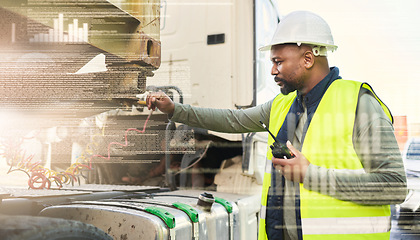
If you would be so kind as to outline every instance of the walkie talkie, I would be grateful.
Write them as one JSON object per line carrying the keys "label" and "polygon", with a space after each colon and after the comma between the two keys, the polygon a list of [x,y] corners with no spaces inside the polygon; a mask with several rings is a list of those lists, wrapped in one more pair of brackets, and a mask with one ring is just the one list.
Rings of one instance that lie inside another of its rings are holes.
{"label": "walkie talkie", "polygon": [[284,158],[286,157],[288,159],[294,157],[294,154],[289,150],[285,144],[280,143],[277,139],[269,130],[265,124],[261,121],[259,121],[262,125],[267,131],[275,141],[270,147],[272,150],[272,155],[277,158]]}

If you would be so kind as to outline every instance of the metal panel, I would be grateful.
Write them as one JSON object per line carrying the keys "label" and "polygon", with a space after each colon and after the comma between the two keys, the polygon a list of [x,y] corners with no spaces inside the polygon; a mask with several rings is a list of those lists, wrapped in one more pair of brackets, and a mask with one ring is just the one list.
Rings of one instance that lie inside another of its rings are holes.
{"label": "metal panel", "polygon": [[[165,225],[163,221],[158,217],[151,215],[145,210],[150,207],[156,207],[165,211],[173,215],[175,219],[175,227],[172,232],[178,239],[191,239],[195,235],[198,239],[221,240],[241,239],[239,209],[233,201],[224,202],[224,199],[217,199],[218,202],[213,203],[210,211],[205,211],[202,207],[197,205],[197,197],[195,197],[196,192],[192,191],[189,195],[174,195],[171,193],[153,195],[152,199],[148,198],[140,199],[113,199],[105,201],[99,201],[81,202],[70,205],[48,207],[41,212],[42,216],[58,217],[68,219],[77,220],[94,225],[116,238],[122,236],[132,239],[138,238],[141,231],[147,231],[147,234],[143,235],[140,239],[166,239],[170,233],[169,224]],[[183,211],[175,207],[173,203],[181,203],[188,204],[194,211],[198,213],[198,226],[193,224],[192,219]],[[126,222],[133,223],[129,228]]]}
{"label": "metal panel", "polygon": [[[171,213],[175,218],[175,227],[172,232],[162,219],[144,210],[151,204],[129,204],[106,202],[92,202],[89,204],[80,204],[50,207],[43,210],[40,214],[42,216],[56,217],[80,221],[94,225],[103,230],[115,239],[168,239],[192,239],[191,223],[190,223],[187,215],[183,212],[179,210],[165,207],[161,207]],[[171,233],[171,238],[168,237]]]}
{"label": "metal panel", "polygon": [[[218,203],[214,203],[212,207],[210,212],[202,211],[201,210],[200,219],[206,218],[207,234],[208,239],[212,239],[216,240],[223,239],[240,239],[239,218],[239,210],[237,206],[234,202],[231,202],[233,208],[232,213],[228,213],[225,207]],[[170,203],[177,202],[182,202],[199,209],[201,208],[197,204],[198,196],[200,192],[196,191],[182,191],[182,195],[177,192],[172,192],[168,194],[158,194],[153,197],[153,199],[158,201]],[[217,197],[217,192],[213,194]]]}
{"label": "metal panel", "polygon": [[[216,192],[208,191],[216,197],[220,197],[228,201],[232,204],[233,208],[232,215],[233,213],[233,239],[248,239],[252,240],[257,238],[258,225],[258,221],[257,216],[259,212],[260,208],[260,194],[254,195],[245,195],[228,193],[220,192]],[[179,190],[168,193],[158,193],[152,197],[156,200],[160,200],[162,198],[172,198],[171,202],[177,199],[184,198],[184,202],[188,203],[195,204],[197,197],[203,191],[197,190]],[[214,203],[213,208],[220,204]]]}

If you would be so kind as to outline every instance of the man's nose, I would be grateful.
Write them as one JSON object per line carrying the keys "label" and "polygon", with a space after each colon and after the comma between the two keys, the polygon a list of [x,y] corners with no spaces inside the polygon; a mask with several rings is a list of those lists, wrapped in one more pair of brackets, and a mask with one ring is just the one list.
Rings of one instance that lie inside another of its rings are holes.
{"label": "man's nose", "polygon": [[279,72],[277,68],[276,64],[273,64],[271,71],[271,75],[277,75]]}

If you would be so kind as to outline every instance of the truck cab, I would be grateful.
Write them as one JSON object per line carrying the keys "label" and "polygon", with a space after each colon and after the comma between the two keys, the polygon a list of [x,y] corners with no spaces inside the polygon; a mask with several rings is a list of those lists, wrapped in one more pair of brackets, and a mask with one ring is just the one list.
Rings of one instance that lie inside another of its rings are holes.
{"label": "truck cab", "polygon": [[[8,239],[35,239],[67,237],[77,239],[82,236],[88,239],[256,239],[261,190],[265,161],[267,133],[224,134],[172,123],[164,114],[151,111],[144,107],[144,96],[151,91],[164,91],[176,101],[201,107],[228,108],[235,109],[251,107],[274,98],[278,91],[270,74],[269,53],[257,51],[259,47],[268,42],[279,20],[276,3],[270,0],[222,1],[199,0],[194,2],[166,0],[158,1],[111,0],[61,1],[5,1],[0,4],[7,28],[6,34],[0,40],[2,76],[2,111],[8,119],[2,139],[2,153],[6,178],[19,175],[24,180],[20,186],[10,186],[17,182],[2,183],[1,223],[4,229],[22,229],[22,225],[31,226],[29,231],[8,231]],[[64,235],[69,232],[77,232],[73,235]]]}
{"label": "truck cab", "polygon": [[[261,52],[257,49],[270,41],[279,20],[276,1],[258,0],[256,1],[199,1],[194,4],[187,4],[183,2],[162,1],[161,24],[162,59],[160,68],[155,72],[155,76],[147,81],[148,87],[159,86],[175,86],[180,90],[170,94],[177,101],[181,92],[183,103],[199,107],[237,109],[249,108],[273,99],[279,92],[270,73],[271,66],[269,51]],[[226,181],[221,171],[216,178],[221,181],[217,185],[218,190],[225,188],[225,191],[256,193],[255,189],[261,187],[264,169],[266,149],[267,133],[231,134],[208,131],[204,131],[207,136],[217,136],[220,141],[238,145],[241,149],[240,159],[235,163],[240,165],[237,174],[243,182],[256,182],[255,188],[250,188],[240,185],[228,183],[228,186],[222,187],[222,182]]]}

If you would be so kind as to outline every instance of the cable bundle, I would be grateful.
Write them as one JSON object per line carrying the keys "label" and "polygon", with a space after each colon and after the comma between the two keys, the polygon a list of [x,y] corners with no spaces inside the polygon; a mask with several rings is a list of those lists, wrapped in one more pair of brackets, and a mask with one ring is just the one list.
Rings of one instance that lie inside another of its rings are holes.
{"label": "cable bundle", "polygon": [[29,188],[34,189],[51,189],[51,183],[55,183],[58,188],[62,188],[64,184],[70,184],[74,185],[74,182],[80,182],[79,176],[82,176],[82,170],[92,170],[92,161],[94,157],[97,157],[109,160],[111,156],[110,149],[112,145],[119,145],[124,147],[128,146],[128,142],[127,138],[128,132],[133,131],[140,133],[144,133],[148,122],[153,112],[152,110],[147,118],[141,131],[135,128],[130,128],[125,131],[125,143],[112,142],[108,144],[108,157],[93,154],[92,146],[97,146],[98,144],[94,140],[97,135],[93,136],[92,140],[86,147],[82,154],[77,158],[75,163],[71,164],[65,171],[59,172],[49,169],[41,165],[42,161],[33,162],[34,155],[25,156],[27,155],[21,148],[23,141],[31,138],[22,138],[15,144],[8,142],[2,143],[3,151],[0,155],[6,159],[10,166],[8,173],[15,171],[21,171],[27,174],[29,178],[28,183]]}

